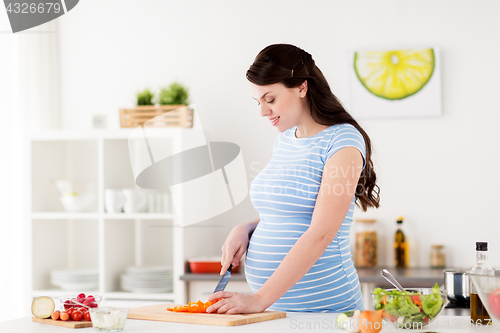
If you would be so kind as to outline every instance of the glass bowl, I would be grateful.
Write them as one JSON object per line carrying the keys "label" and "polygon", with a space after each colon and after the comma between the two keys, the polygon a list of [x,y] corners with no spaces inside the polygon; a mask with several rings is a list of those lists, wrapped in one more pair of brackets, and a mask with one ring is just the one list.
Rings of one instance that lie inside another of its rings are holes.
{"label": "glass bowl", "polygon": [[472,283],[475,288],[480,299],[486,309],[492,320],[496,321],[497,323],[500,319],[500,270],[494,270],[494,276],[488,276],[476,274],[469,272],[467,274]]}
{"label": "glass bowl", "polygon": [[78,297],[79,295],[64,295],[59,297],[60,306],[63,311],[67,310],[70,308],[78,307],[82,307],[78,302],[91,308],[95,308],[99,307],[99,306],[102,301],[102,296],[96,295],[86,295],[84,300],[80,299],[79,302]]}
{"label": "glass bowl", "polygon": [[435,288],[409,288],[405,289],[408,294],[402,295],[393,295],[393,293],[401,293],[396,289],[386,289],[376,288],[371,294],[372,304],[376,310],[385,310],[383,321],[398,328],[413,329],[421,329],[436,320],[448,302],[447,298],[447,294],[436,286]]}
{"label": "glass bowl", "polygon": [[94,329],[101,331],[111,332],[122,331],[125,325],[128,313],[128,308],[102,307],[100,308],[92,308],[89,310],[92,322]]}

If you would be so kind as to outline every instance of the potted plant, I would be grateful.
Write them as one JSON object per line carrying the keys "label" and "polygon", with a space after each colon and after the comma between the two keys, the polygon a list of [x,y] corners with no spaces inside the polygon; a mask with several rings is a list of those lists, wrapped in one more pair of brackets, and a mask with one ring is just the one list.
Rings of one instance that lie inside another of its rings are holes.
{"label": "potted plant", "polygon": [[154,100],[153,102],[154,97],[154,93],[151,93],[149,89],[146,89],[141,92],[137,93],[136,98],[137,102],[137,106],[148,105],[154,105]]}
{"label": "potted plant", "polygon": [[161,89],[159,96],[158,103],[161,105],[188,105],[188,100],[189,94],[187,89],[182,85],[177,82],[175,82],[166,88]]}
{"label": "potted plant", "polygon": [[[155,95],[148,88],[136,94],[136,100],[137,106],[134,108],[124,109],[120,109],[120,127],[136,127],[141,125],[145,126],[164,127],[193,127],[193,109],[187,107],[189,94],[187,89],[177,81],[165,88],[161,89],[157,100],[158,104],[154,104],[154,99]],[[154,119],[154,121],[149,120]]]}

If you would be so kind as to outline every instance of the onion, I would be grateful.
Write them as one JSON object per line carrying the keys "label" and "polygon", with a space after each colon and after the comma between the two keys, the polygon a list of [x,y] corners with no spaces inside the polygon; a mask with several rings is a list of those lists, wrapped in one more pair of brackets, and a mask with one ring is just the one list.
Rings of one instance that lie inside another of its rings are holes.
{"label": "onion", "polygon": [[43,319],[50,318],[55,308],[55,304],[53,300],[49,297],[45,296],[41,297],[39,297],[35,299],[32,303],[31,310],[33,315],[38,318]]}

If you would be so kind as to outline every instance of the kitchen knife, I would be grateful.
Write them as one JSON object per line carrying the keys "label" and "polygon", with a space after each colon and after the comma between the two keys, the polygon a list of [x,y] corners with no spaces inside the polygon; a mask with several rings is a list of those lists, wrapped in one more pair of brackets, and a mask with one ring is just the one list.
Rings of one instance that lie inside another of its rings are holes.
{"label": "kitchen knife", "polygon": [[231,278],[232,265],[231,263],[227,270],[221,278],[216,287],[214,291],[214,293],[224,290],[230,278]]}

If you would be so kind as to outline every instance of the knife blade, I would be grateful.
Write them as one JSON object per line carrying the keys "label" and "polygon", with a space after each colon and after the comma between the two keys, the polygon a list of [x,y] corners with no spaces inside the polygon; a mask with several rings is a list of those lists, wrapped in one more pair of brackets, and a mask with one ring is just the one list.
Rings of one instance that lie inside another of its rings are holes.
{"label": "knife blade", "polygon": [[224,290],[231,277],[232,265],[231,263],[227,270],[221,278],[216,287],[214,291],[214,293]]}

